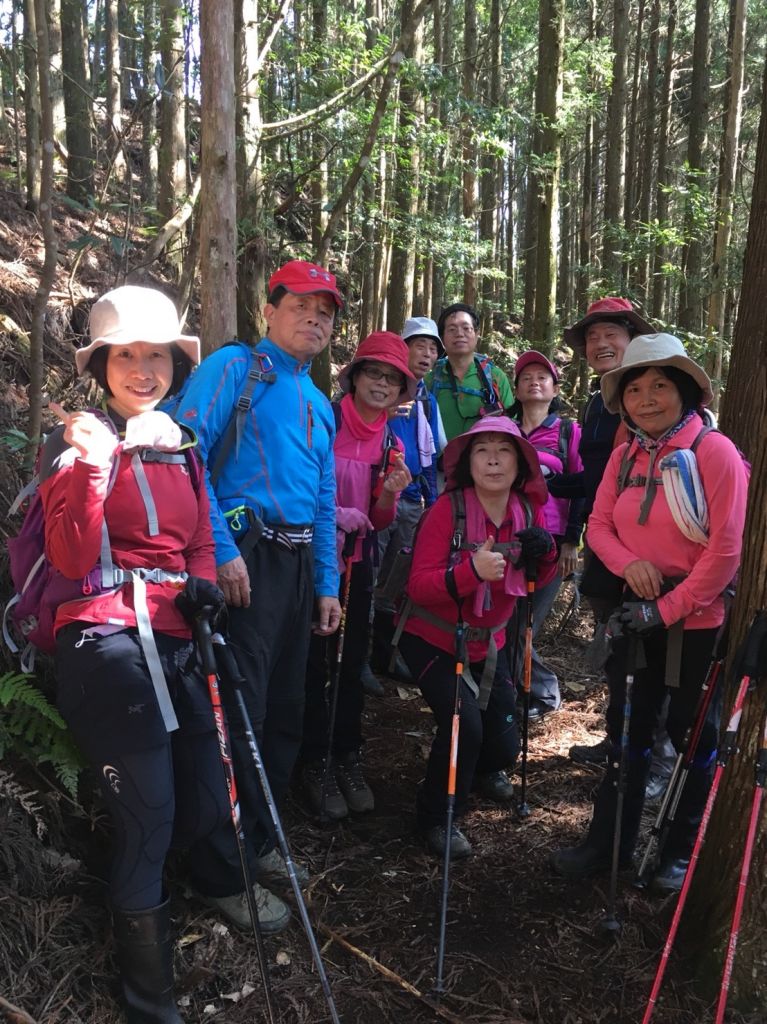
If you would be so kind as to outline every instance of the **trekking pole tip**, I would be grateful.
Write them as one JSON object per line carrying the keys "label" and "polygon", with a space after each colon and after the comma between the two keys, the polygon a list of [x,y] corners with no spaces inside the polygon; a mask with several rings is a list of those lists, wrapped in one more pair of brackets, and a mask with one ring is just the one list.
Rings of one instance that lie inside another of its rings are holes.
{"label": "trekking pole tip", "polygon": [[621,932],[622,928],[621,924],[616,915],[607,913],[599,922],[597,931],[604,937],[614,940],[618,938]]}
{"label": "trekking pole tip", "polygon": [[526,801],[518,804],[517,807],[517,813],[520,819],[524,819],[528,818],[531,813],[531,809]]}

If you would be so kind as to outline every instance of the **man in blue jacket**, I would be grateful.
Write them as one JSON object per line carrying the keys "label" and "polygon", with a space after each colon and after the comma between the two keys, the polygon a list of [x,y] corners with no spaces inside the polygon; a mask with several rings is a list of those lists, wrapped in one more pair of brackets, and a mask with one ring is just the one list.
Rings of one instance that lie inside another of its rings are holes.
{"label": "man in blue jacket", "polygon": [[[437,458],[446,444],[436,397],[427,390],[424,379],[444,351],[436,323],[428,317],[413,317],[406,321],[401,334],[409,349],[408,366],[418,382],[415,400],[399,407],[391,422],[392,430],[402,442],[405,450],[405,461],[413,479],[400,496],[396,518],[390,527],[378,534],[380,564],[372,636],[372,665],[377,672],[387,673],[391,651],[390,642],[394,632],[393,619],[395,606],[384,592],[400,548],[412,545],[414,533],[424,509],[430,507],[438,497]],[[363,687],[370,694],[380,696],[385,691],[367,663],[362,672]],[[395,662],[395,674],[407,681],[411,677],[403,661],[398,656]]]}
{"label": "man in blue jacket", "polygon": [[[311,360],[328,345],[342,298],[333,275],[319,265],[291,260],[271,276],[265,315],[268,333],[255,347],[244,343],[223,346],[206,358],[192,378],[178,408],[177,419],[197,431],[210,496],[218,581],[227,601],[230,642],[245,680],[242,689],[278,806],[285,795],[301,742],[304,700],[304,678],[310,632],[328,636],[337,629],[340,616],[336,554],[335,491],[333,448],[335,425],[329,401],[314,385],[309,374]],[[263,881],[285,882],[288,877],[258,783],[236,707],[226,707],[231,730],[245,834],[253,875]],[[207,880],[203,897],[233,923],[247,929],[250,921],[232,828],[222,829],[208,841],[195,870]],[[279,932],[289,923],[289,909],[279,898],[257,883],[254,891],[263,932]],[[238,402],[248,407],[235,417]]]}

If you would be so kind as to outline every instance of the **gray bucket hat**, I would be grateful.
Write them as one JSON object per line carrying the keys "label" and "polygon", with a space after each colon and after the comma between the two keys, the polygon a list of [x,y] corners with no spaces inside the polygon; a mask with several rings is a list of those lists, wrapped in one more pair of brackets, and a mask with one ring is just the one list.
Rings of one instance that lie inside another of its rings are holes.
{"label": "gray bucket hat", "polygon": [[601,392],[605,407],[610,413],[620,412],[619,383],[624,374],[631,369],[642,367],[653,367],[674,366],[686,373],[699,385],[702,391],[702,403],[707,406],[714,398],[710,379],[704,370],[687,355],[680,339],[667,333],[639,335],[632,339],[626,349],[621,366],[604,374],[601,380]]}
{"label": "gray bucket hat", "polygon": [[106,293],[91,307],[89,330],[91,342],[74,354],[78,374],[82,376],[87,369],[89,361],[94,351],[102,346],[131,344],[137,342],[147,342],[151,344],[177,344],[195,366],[200,363],[200,343],[198,337],[182,334],[178,315],[173,301],[157,289],[130,285],[126,285]]}

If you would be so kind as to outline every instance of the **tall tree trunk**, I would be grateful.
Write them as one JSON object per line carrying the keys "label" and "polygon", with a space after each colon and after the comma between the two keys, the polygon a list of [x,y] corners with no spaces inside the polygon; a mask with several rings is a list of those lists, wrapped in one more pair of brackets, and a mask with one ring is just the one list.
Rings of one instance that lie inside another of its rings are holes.
{"label": "tall tree trunk", "polygon": [[[669,140],[674,71],[674,50],[677,8],[675,0],[669,0],[664,59],[663,83],[659,102],[660,114],[658,133],[658,159],[655,218],[659,225],[664,225],[667,219],[669,206],[668,186],[671,182],[671,173],[669,165]],[[653,317],[659,320],[666,320],[666,305],[665,300],[667,275],[665,269],[665,264],[668,258],[668,249],[664,242],[656,240],[653,246],[653,269],[651,313]]]}
{"label": "tall tree trunk", "polygon": [[113,153],[114,168],[119,170],[125,167],[125,158],[122,145],[122,89],[121,54],[118,21],[118,0],[104,0],[105,22],[106,85],[108,132],[111,137],[110,149]]}
{"label": "tall tree trunk", "polygon": [[35,0],[36,47],[39,76],[39,90],[42,114],[42,161],[39,200],[39,217],[43,232],[45,255],[39,282],[34,299],[30,337],[30,374],[27,466],[31,469],[41,433],[42,405],[44,370],[44,333],[46,308],[55,277],[58,247],[52,212],[54,159],[55,152],[54,135],[54,107],[50,83],[50,58],[45,0]]}
{"label": "tall tree trunk", "polygon": [[201,318],[200,333],[203,350],[206,354],[236,335],[237,326],[236,285],[236,168],[234,58],[234,16],[232,3],[220,5],[214,0],[201,0],[200,15],[202,104],[201,111],[201,231],[200,252],[201,282]]}
{"label": "tall tree trunk", "polygon": [[506,311],[510,314],[514,311],[516,299],[516,243],[517,245],[515,207],[519,186],[516,181],[518,170],[518,165],[516,157],[517,147],[517,140],[513,138],[506,166],[507,187],[506,192],[507,198],[505,250],[505,303]]}
{"label": "tall tree trunk", "polygon": [[243,225],[243,236],[239,247],[237,271],[237,325],[240,338],[260,337],[264,327],[262,311],[265,299],[267,243],[264,236],[263,219],[263,184],[261,166],[261,136],[262,120],[260,100],[261,76],[258,61],[260,40],[258,0],[236,0],[236,64],[238,76],[237,103],[237,136],[238,142],[237,189],[238,223]]}
{"label": "tall tree trunk", "polygon": [[35,0],[24,0],[24,69],[25,87],[24,91],[26,164],[26,209],[36,212],[39,206],[40,192],[40,162],[41,158],[40,127],[41,115],[38,70]]}
{"label": "tall tree trunk", "polygon": [[[696,0],[696,9],[691,81],[687,159],[688,169],[687,190],[707,190],[707,179],[704,166],[709,106],[710,0]],[[682,275],[678,324],[685,331],[700,333],[702,322],[703,235],[707,233],[706,226],[699,223],[696,214],[696,204],[688,198],[685,207],[685,241],[681,257]]]}
{"label": "tall tree trunk", "polygon": [[[414,224],[418,209],[420,154],[420,142],[423,130],[423,104],[419,89],[410,81],[402,78],[400,85],[398,136],[396,149],[397,161],[394,181],[393,210],[397,225],[392,242],[391,269],[387,298],[387,322],[391,330],[400,331],[405,321],[411,314],[414,295],[414,284],[416,261],[416,238]],[[406,56],[418,64],[422,59],[421,43],[423,35],[421,25],[410,41]]]}
{"label": "tall tree trunk", "polygon": [[[752,465],[747,516],[738,586],[732,613],[730,652],[736,649],[756,611],[767,607],[767,305],[763,299],[767,291],[767,65],[763,80],[762,109],[757,148],[750,220],[744,262],[740,308],[735,331],[731,366],[722,416],[722,427],[744,451]],[[718,987],[743,853],[746,827],[754,789],[754,765],[763,727],[767,693],[767,677],[763,677],[746,701],[738,736],[739,751],[724,774],[689,901],[680,938],[694,958],[696,983],[709,998]],[[765,883],[767,876],[767,845],[761,836],[755,845],[733,973],[733,995],[744,1014],[755,1013],[754,1019],[762,1019],[767,1001],[767,980],[763,967],[767,957],[767,932],[764,927]],[[732,698],[732,684],[724,704],[729,708]]]}
{"label": "tall tree trunk", "polygon": [[[648,31],[647,64],[647,87],[645,91],[644,124],[642,135],[641,169],[638,203],[638,219],[641,226],[640,230],[649,231],[652,205],[658,82],[658,53],[660,37],[660,0],[653,0]],[[649,260],[650,250],[648,233],[646,246],[642,247],[636,268],[635,289],[646,306],[648,298]]]}
{"label": "tall tree trunk", "polygon": [[709,301],[707,323],[708,353],[708,369],[714,384],[714,409],[718,408],[720,381],[722,376],[725,323],[725,299],[728,280],[728,253],[732,232],[733,196],[740,132],[744,75],[744,56],[746,32],[746,0],[732,0],[730,14],[728,73],[717,203],[716,228],[714,238],[711,274],[711,292]]}
{"label": "tall tree trunk", "polygon": [[559,221],[558,211],[561,152],[561,140],[558,122],[562,96],[562,63],[564,24],[564,0],[541,0],[539,8],[539,45],[536,87],[536,154],[538,158],[535,179],[535,193],[537,228],[535,291],[535,310],[532,328],[532,341],[550,351],[554,341],[556,292],[556,263]]}
{"label": "tall tree trunk", "polygon": [[[462,152],[463,164],[462,203],[463,216],[467,225],[473,225],[476,217],[476,149],[474,120],[472,110],[476,94],[477,30],[477,8],[474,0],[464,0],[464,20],[462,94],[464,110],[461,120]],[[474,307],[477,293],[475,269],[473,265],[464,270],[463,301]]]}
{"label": "tall tree trunk", "polygon": [[[499,161],[493,152],[486,151],[481,160],[480,203],[480,217],[479,228],[480,240],[486,252],[483,261],[486,270],[492,270],[496,265],[494,254],[496,239]],[[489,45],[488,49],[490,66],[484,77],[487,84],[486,103],[493,112],[499,106],[501,97],[501,34],[502,24],[500,0],[490,0]],[[482,279],[482,316],[481,335],[486,336],[492,328],[492,311],[496,303],[496,285],[494,276],[487,272]]]}
{"label": "tall tree trunk", "polygon": [[160,48],[164,82],[160,104],[161,140],[158,167],[158,209],[164,219],[171,217],[180,198],[185,194],[187,182],[184,79],[184,44],[182,18],[183,12],[183,0],[160,0]]}
{"label": "tall tree trunk", "polygon": [[524,290],[523,335],[526,340],[534,338],[534,327],[537,266],[537,237],[538,223],[537,214],[538,192],[538,177],[534,168],[534,155],[532,144],[528,156],[525,194],[522,253],[524,260]]}
{"label": "tall tree trunk", "polygon": [[[637,155],[639,135],[638,115],[641,89],[641,73],[643,61],[643,33],[645,10],[645,0],[639,0],[637,15],[631,90],[627,123],[626,167],[624,197],[623,218],[624,228],[628,234],[633,225],[639,182],[639,171]],[[624,275],[628,268],[624,261]]]}
{"label": "tall tree trunk", "polygon": [[613,60],[613,74],[612,85],[608,101],[606,122],[610,127],[607,137],[607,150],[605,160],[605,188],[602,272],[606,286],[612,291],[620,289],[622,256],[621,226],[625,177],[626,143],[626,121],[629,21],[629,0],[614,0],[612,40]]}
{"label": "tall tree trunk", "polygon": [[66,143],[68,152],[67,169],[67,195],[84,204],[88,196],[94,194],[94,158],[88,92],[82,34],[81,0],[61,0],[61,22],[64,96],[66,117]]}
{"label": "tall tree trunk", "polygon": [[48,0],[46,7],[47,28],[50,59],[50,99],[52,107],[54,139],[64,146],[66,134],[66,118],[64,104],[63,79],[61,10],[62,0]]}
{"label": "tall tree trunk", "polygon": [[158,159],[157,128],[157,106],[155,96],[154,71],[156,59],[156,21],[157,8],[155,0],[143,0],[142,74],[142,87],[139,99],[142,106],[141,122],[142,126],[142,197],[145,203],[154,206],[157,201]]}

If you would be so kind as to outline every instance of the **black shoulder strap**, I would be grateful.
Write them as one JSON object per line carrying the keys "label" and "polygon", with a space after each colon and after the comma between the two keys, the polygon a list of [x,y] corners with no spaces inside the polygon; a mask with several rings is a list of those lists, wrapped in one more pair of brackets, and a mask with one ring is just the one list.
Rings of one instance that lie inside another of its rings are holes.
{"label": "black shoulder strap", "polygon": [[450,499],[452,514],[453,528],[453,532],[451,540],[451,554],[461,549],[464,543],[466,528],[466,519],[465,500],[462,488],[457,488],[448,492]]}
{"label": "black shoulder strap", "polygon": [[618,495],[625,490],[636,458],[636,452],[630,453],[635,444],[634,438],[631,438],[627,443],[622,454],[616,481],[616,486]]}
{"label": "black shoulder strap", "polygon": [[562,463],[563,471],[567,471],[569,448],[573,430],[573,422],[569,417],[564,417],[560,419],[560,424],[558,444],[558,452],[560,460]]}
{"label": "black shoulder strap", "polygon": [[[270,359],[248,343],[242,343],[251,350],[251,363],[247,373],[243,388],[238,398],[224,434],[213,466],[210,473],[211,484],[215,485],[223,470],[233,446],[235,449],[235,458],[239,458],[239,449],[246,416],[252,405],[254,391],[258,383],[273,384],[277,378]],[[230,342],[226,344],[234,344],[238,342]]]}
{"label": "black shoulder strap", "polygon": [[719,432],[715,427],[704,425],[698,433],[690,446],[690,451],[695,453],[700,443],[706,435],[713,431],[714,432]]}
{"label": "black shoulder strap", "polygon": [[493,363],[487,356],[481,356],[475,353],[474,359],[478,374],[486,392],[486,404],[490,406],[501,406],[500,395],[492,375]]}

